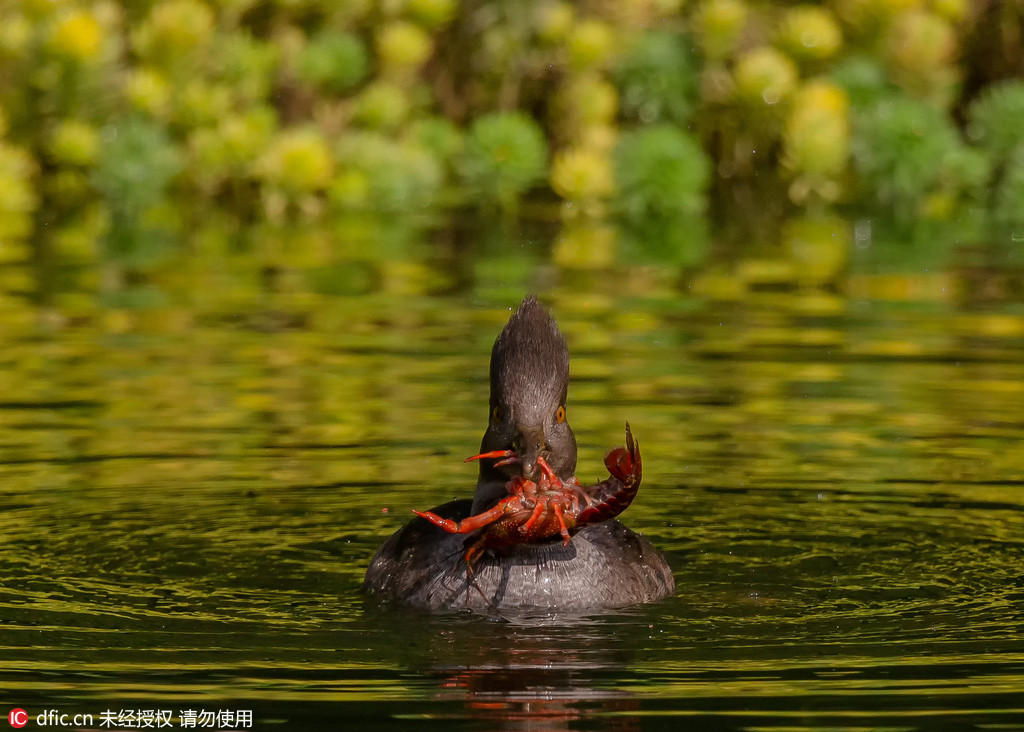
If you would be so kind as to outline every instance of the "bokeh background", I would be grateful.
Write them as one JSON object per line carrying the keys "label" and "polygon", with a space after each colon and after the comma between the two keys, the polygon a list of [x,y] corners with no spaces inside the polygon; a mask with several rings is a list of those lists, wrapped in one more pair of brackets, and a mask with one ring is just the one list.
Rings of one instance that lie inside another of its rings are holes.
{"label": "bokeh background", "polygon": [[831,0],[815,3],[732,0],[635,0],[619,1],[299,0],[6,0],[0,4],[0,270],[5,304],[45,308],[55,323],[93,314],[182,304],[241,309],[266,290],[334,295],[380,292],[431,294],[507,285],[511,293],[536,288],[538,265],[560,282],[591,283],[590,273],[647,270],[641,289],[660,283],[718,297],[737,297],[763,286],[835,287],[983,301],[1017,296],[1024,225],[1024,4],[1008,0]]}

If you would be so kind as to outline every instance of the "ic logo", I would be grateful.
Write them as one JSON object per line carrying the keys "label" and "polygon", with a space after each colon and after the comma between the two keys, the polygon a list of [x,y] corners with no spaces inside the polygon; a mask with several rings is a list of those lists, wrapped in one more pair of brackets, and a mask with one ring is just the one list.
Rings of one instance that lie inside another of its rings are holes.
{"label": "ic logo", "polygon": [[28,723],[28,714],[24,709],[18,708],[14,708],[9,712],[8,719],[11,726],[15,728],[22,728]]}

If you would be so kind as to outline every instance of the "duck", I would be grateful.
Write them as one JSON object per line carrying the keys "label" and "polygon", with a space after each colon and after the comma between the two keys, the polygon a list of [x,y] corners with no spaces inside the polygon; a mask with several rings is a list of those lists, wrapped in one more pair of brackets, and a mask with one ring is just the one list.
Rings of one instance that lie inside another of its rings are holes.
{"label": "duck", "polygon": [[[363,584],[365,594],[385,604],[436,612],[471,611],[489,613],[543,611],[587,612],[622,608],[657,601],[675,593],[675,578],[665,557],[644,537],[615,519],[583,526],[567,542],[556,536],[547,541],[487,549],[470,565],[463,559],[472,536],[448,532],[418,515],[384,542],[371,559]],[[577,441],[568,419],[569,354],[567,343],[554,320],[533,294],[523,300],[497,338],[491,351],[489,417],[479,452],[515,451],[516,461],[481,459],[474,497],[454,500],[430,509],[434,515],[457,523],[490,508],[508,496],[508,482],[520,476],[532,481],[538,478],[540,461],[564,481],[573,480],[577,462]]]}

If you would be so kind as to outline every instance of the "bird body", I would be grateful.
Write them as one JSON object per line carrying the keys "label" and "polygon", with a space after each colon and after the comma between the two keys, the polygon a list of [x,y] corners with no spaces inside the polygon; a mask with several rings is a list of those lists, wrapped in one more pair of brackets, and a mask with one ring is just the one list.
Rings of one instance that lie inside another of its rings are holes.
{"label": "bird body", "polygon": [[[532,296],[522,302],[493,345],[490,367],[489,423],[482,440],[478,483],[473,499],[452,501],[420,515],[389,538],[372,559],[364,585],[367,592],[390,603],[436,611],[471,609],[482,611],[538,609],[580,611],[628,606],[657,600],[674,592],[674,577],[664,557],[645,539],[614,519],[575,527],[570,541],[568,534],[518,539],[513,531],[501,524],[500,541],[486,541],[490,527],[483,527],[477,540],[457,531],[460,524],[475,531],[477,518],[486,512],[500,514],[499,506],[509,505],[510,489],[533,485],[534,479],[576,491],[577,444],[566,415],[570,359],[565,341],[554,321]],[[614,476],[599,486],[616,488],[614,463],[607,462]],[[615,516],[633,499],[631,494],[618,509],[603,515]],[[637,451],[634,493],[640,481]],[[627,430],[630,451],[634,443]],[[623,447],[611,454],[627,453]]]}

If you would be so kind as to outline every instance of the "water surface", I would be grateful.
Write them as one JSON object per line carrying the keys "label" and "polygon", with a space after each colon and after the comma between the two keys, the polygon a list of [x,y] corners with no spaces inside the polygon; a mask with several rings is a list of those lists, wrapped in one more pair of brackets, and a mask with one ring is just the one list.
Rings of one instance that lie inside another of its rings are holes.
{"label": "water surface", "polygon": [[662,288],[611,297],[563,287],[546,291],[573,353],[569,416],[580,444],[580,479],[603,478],[601,458],[629,420],[644,449],[645,485],[623,520],[664,550],[677,575],[678,594],[657,605],[586,617],[431,616],[376,607],[358,589],[375,548],[418,509],[470,494],[476,475],[461,459],[475,452],[487,418],[487,353],[518,295],[311,296],[233,311],[196,304],[141,310],[96,310],[76,319],[25,302],[5,317],[0,377],[0,685],[7,708],[71,713],[165,709],[180,710],[252,710],[256,727],[418,729],[522,729],[948,730],[1024,728],[1024,357],[1024,314],[1008,305],[971,310],[942,298],[887,300],[868,294],[766,292],[739,302]]}

